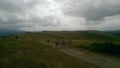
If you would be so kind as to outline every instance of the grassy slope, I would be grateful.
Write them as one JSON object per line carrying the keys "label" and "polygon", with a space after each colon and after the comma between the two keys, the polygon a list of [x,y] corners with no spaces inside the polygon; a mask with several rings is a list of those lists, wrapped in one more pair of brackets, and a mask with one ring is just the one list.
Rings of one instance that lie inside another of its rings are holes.
{"label": "grassy slope", "polygon": [[[67,39],[71,38],[73,42],[72,44],[72,48],[73,47],[77,48],[75,47],[80,48],[81,48],[81,46],[93,48],[95,46],[92,46],[92,44],[97,43],[101,43],[101,44],[107,41],[110,42],[111,42],[111,41],[115,43],[115,45],[118,44],[120,44],[119,41],[120,41],[120,37],[118,35],[114,35],[103,32],[97,31],[75,31],[71,32],[67,31],[69,32],[65,31],[57,32],[59,31],[54,31],[52,32],[48,32],[36,33],[35,36],[36,34],[41,35],[45,35],[41,37],[44,37],[42,38],[55,39],[59,39],[57,40],[63,39]],[[105,47],[103,47],[99,45],[96,47],[101,49],[99,50],[104,50],[102,48],[106,48],[105,51],[106,49],[110,50],[108,46],[107,48]],[[69,45],[67,41],[65,42],[67,46],[68,45]],[[114,49],[113,50],[114,52]]]}
{"label": "grassy slope", "polygon": [[72,67],[81,68],[89,68],[94,66],[87,63],[81,61],[81,62],[76,59],[73,58],[59,52],[46,45],[45,45],[40,42],[41,41],[48,39],[69,39],[69,38],[73,39],[73,45],[78,45],[82,44],[86,45],[90,44],[94,42],[108,41],[120,41],[119,37],[115,35],[110,35],[102,32],[92,31],[93,32],[87,31],[79,31],[75,32],[49,32],[33,33],[29,33],[21,35],[20,35],[18,39],[15,39],[15,37],[5,38],[4,39],[0,39],[0,64],[1,68],[34,68],[74,68]]}
{"label": "grassy slope", "polygon": [[79,61],[76,59],[66,55],[52,48],[47,45],[45,45],[39,41],[41,40],[43,36],[42,35],[32,34],[21,35],[18,39],[15,39],[15,37],[5,38],[7,39],[3,38],[5,39],[0,38],[0,68],[75,68],[73,67],[78,68],[96,68],[92,65],[81,61]]}
{"label": "grassy slope", "polygon": [[[31,34],[34,40],[35,36],[37,39],[43,40],[41,41],[48,39],[52,40],[55,39],[55,40],[58,39],[58,40],[63,39],[67,39],[65,40],[70,39],[72,39],[73,43],[72,45],[86,45],[84,46],[89,45],[93,43],[100,42],[109,41],[113,41],[119,43],[120,39],[120,37],[117,35],[112,35],[107,33],[96,31],[67,31],[69,32],[65,31],[53,31],[49,32],[45,32],[37,33],[25,34],[22,36],[20,37],[25,38],[23,37],[30,39],[32,39],[28,37],[30,36]],[[66,43],[67,45],[67,42]]]}
{"label": "grassy slope", "polygon": [[105,40],[109,41],[107,40],[112,41],[120,41],[119,36],[115,35],[108,34],[103,32],[95,31],[78,31],[68,32],[70,31],[67,32],[63,31],[59,32],[55,31],[56,32],[52,31],[54,32],[42,32],[42,34],[46,34],[53,37],[60,38],[67,38],[67,39],[69,38],[73,39],[86,40],[100,40],[107,41]]}

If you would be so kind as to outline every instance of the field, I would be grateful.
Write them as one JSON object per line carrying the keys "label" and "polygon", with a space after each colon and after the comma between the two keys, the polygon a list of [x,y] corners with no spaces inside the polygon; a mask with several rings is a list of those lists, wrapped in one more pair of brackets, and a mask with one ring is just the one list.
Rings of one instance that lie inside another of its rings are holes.
{"label": "field", "polygon": [[80,61],[75,58],[71,57],[60,52],[55,49],[51,48],[50,46],[46,45],[40,41],[42,40],[42,36],[43,35],[38,35],[41,36],[41,37],[37,37],[39,36],[36,34],[25,34],[23,35],[17,36],[19,37],[14,36],[7,38],[0,38],[0,68],[74,68],[72,67],[81,68],[95,68],[97,67],[93,65],[85,62],[84,61]]}
{"label": "field", "polygon": [[[38,32],[30,33],[30,32],[16,36],[12,36],[8,37],[0,38],[0,68],[75,68],[98,68],[96,65],[83,61],[63,53],[54,48],[53,48],[48,44],[42,43],[45,42],[47,41],[45,40],[50,40],[51,43],[55,43],[57,39],[57,41],[65,40],[65,46],[75,49],[79,50],[83,49],[91,51],[96,52],[94,49],[99,48],[100,48],[99,53],[98,50],[97,53],[104,54],[104,53],[109,54],[109,53],[110,52],[101,52],[101,51],[104,47],[104,45],[101,49],[101,45],[102,45],[101,43],[109,42],[113,42],[115,46],[117,45],[118,50],[116,54],[119,57],[118,53],[119,55],[120,40],[120,36],[118,35],[109,34],[97,31],[71,31],[73,32],[67,31],[59,31],[61,32],[56,31],[52,31],[50,32],[46,31],[44,32]],[[94,43],[95,46],[96,45],[101,44],[97,47],[92,50],[89,48],[92,48]],[[69,39],[73,40],[72,41],[72,43],[69,43]],[[110,53],[113,56],[115,55]],[[105,50],[108,48],[104,49]]]}
{"label": "field", "polygon": [[[115,56],[120,56],[119,54],[120,52],[120,37],[118,36],[120,36],[118,33],[117,35],[113,34],[109,34],[104,32],[96,31],[76,31],[72,32],[42,32],[50,35],[53,35],[57,37],[58,37],[59,40],[57,41],[62,40],[66,41],[65,42],[65,45],[68,45],[66,46],[80,49],[82,48],[85,49],[95,52],[97,52],[103,54],[107,54]],[[72,44],[69,44],[69,39],[73,40],[72,41]],[[52,38],[53,42],[56,42],[53,40]]]}

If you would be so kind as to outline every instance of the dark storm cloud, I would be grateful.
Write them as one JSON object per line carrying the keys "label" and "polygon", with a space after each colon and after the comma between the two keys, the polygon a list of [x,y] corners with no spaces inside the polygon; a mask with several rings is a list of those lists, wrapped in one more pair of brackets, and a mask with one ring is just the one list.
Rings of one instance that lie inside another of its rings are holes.
{"label": "dark storm cloud", "polygon": [[25,28],[30,27],[32,28],[33,25],[35,28],[35,24],[36,25],[40,27],[42,26],[43,27],[44,26],[45,27],[49,26],[50,28],[51,26],[54,27],[60,26],[60,22],[58,18],[53,16],[49,16],[47,17],[41,17],[43,18],[37,17],[32,17],[28,19],[20,19],[16,17],[12,17],[7,19],[8,20],[4,20],[0,18],[0,23],[2,26],[0,27],[4,27],[5,29],[5,27],[11,29],[15,29],[16,28],[17,29],[27,27]]}
{"label": "dark storm cloud", "polygon": [[18,1],[20,0],[6,0],[8,1],[4,0],[0,0],[0,11],[11,12],[11,13],[23,11],[27,9],[28,7],[22,0]]}
{"label": "dark storm cloud", "polygon": [[105,17],[116,15],[120,14],[120,1],[118,0],[67,0],[67,2],[61,2],[65,5],[67,6],[63,6],[63,9],[62,7],[64,14],[71,16],[82,17],[83,17],[87,20],[104,20]]}
{"label": "dark storm cloud", "polygon": [[[36,12],[35,14],[35,10],[34,7],[37,5],[44,6],[48,6],[49,4],[50,3],[45,0],[35,0],[37,1],[31,0],[7,0],[9,1],[5,0],[0,0],[0,29],[3,28],[14,29],[12,30],[17,29],[18,29],[30,27],[34,29],[34,27],[39,26],[39,27],[44,26],[44,27],[49,26],[58,26],[59,22],[58,18],[55,16],[48,16],[50,15],[41,17],[37,16]],[[44,8],[40,7],[38,8],[42,9]],[[26,19],[26,15],[28,15],[27,17]]]}
{"label": "dark storm cloud", "polygon": [[43,0],[38,1],[40,0],[33,1],[35,0],[0,0],[0,9],[1,11],[12,12],[19,12],[23,11],[24,12],[26,10],[28,10],[34,7],[35,5],[40,4],[42,5],[46,3],[46,2],[47,1]]}

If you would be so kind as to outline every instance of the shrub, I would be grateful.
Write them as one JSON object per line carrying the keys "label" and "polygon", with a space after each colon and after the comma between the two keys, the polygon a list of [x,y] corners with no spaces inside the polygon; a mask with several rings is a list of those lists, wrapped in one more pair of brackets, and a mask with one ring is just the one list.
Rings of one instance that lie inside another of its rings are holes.
{"label": "shrub", "polygon": [[96,52],[101,53],[115,55],[120,55],[120,44],[118,44],[111,42],[93,42],[95,43],[91,43],[90,45],[81,44],[77,46],[74,47],[78,48],[82,48],[85,49]]}
{"label": "shrub", "polygon": [[120,45],[118,44],[116,44],[112,42],[106,42],[102,43],[95,43],[91,44],[89,48],[88,49],[92,51],[95,51],[101,53],[106,53],[110,54],[119,55],[120,53]]}

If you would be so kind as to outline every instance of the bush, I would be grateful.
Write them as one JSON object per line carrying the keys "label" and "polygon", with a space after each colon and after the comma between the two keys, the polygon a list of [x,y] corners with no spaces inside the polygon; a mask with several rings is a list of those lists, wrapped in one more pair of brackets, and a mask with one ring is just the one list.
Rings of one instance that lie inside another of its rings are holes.
{"label": "bush", "polygon": [[101,53],[106,53],[110,54],[119,55],[120,53],[120,45],[118,44],[116,44],[112,42],[106,42],[102,43],[95,43],[91,44],[89,48],[88,49],[92,51],[95,51]]}
{"label": "bush", "polygon": [[111,42],[96,42],[92,43],[89,45],[82,44],[75,47],[77,48],[81,48],[85,49],[96,52],[101,53],[108,54],[115,55],[119,56],[118,55],[120,56],[120,44],[118,44]]}

